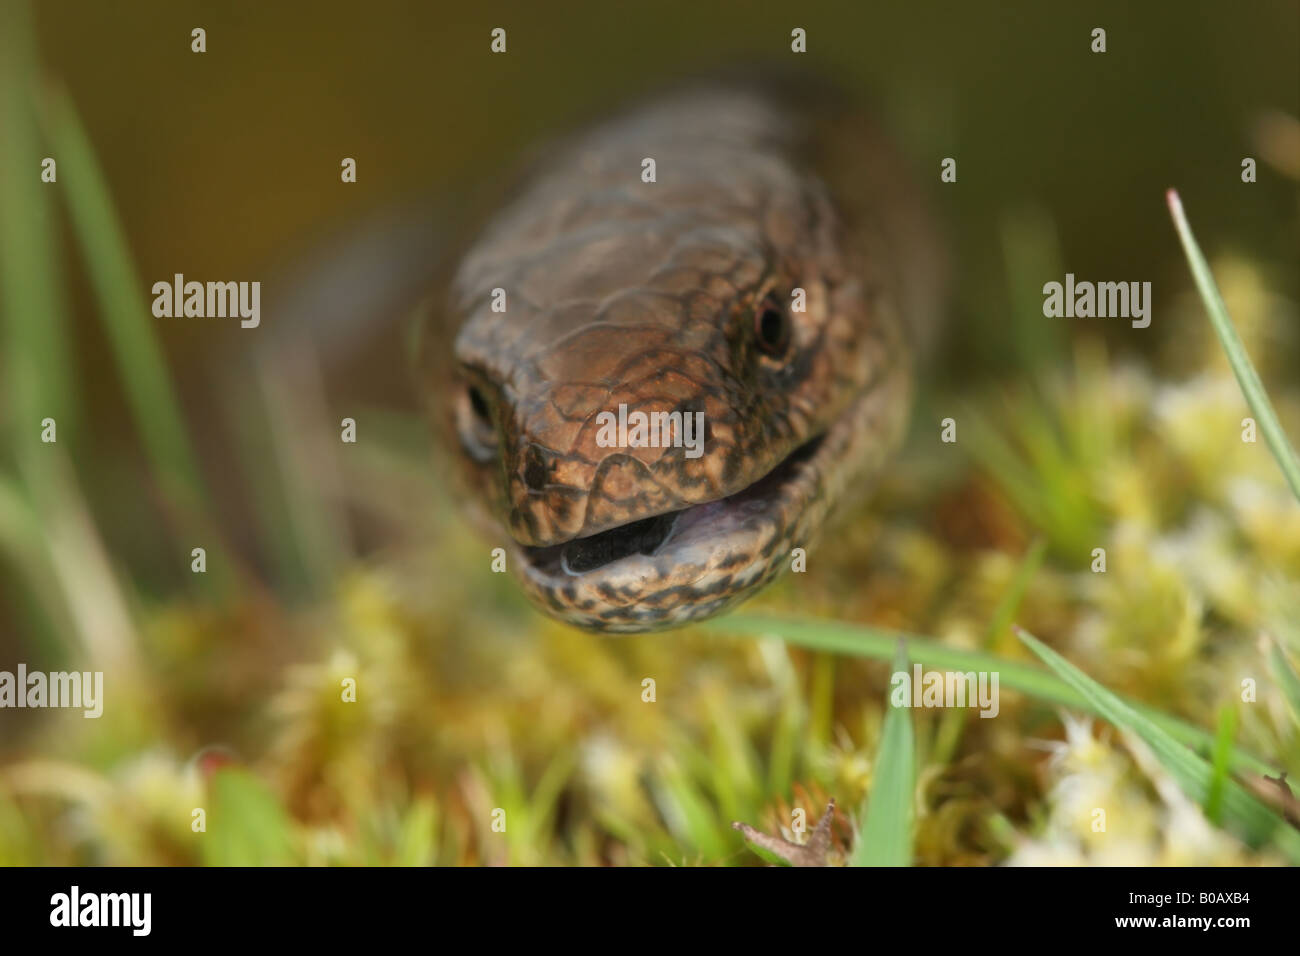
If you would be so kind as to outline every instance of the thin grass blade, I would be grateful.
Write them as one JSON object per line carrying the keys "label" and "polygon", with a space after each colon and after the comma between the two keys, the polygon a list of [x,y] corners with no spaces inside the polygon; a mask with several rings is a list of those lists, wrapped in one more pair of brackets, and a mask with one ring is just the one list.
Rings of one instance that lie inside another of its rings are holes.
{"label": "thin grass blade", "polygon": [[[949,647],[934,639],[898,631],[832,621],[736,614],[700,625],[706,630],[746,638],[777,636],[791,644],[834,653],[880,660],[892,660],[898,639],[907,639],[910,661],[937,669],[999,672],[1000,685],[1054,705],[1100,714],[1092,701],[1062,679],[1031,664],[980,651],[970,651]],[[1124,702],[1184,745],[1206,754],[1212,751],[1214,737],[1209,732],[1131,701]],[[1273,773],[1276,768],[1256,756],[1234,748],[1232,760],[1233,770],[1258,774]]]}
{"label": "thin grass blade", "polygon": [[[916,761],[914,731],[909,707],[890,705],[886,714],[870,792],[862,811],[864,821],[849,863],[854,866],[909,866],[912,860],[913,812]],[[894,673],[906,672],[908,665],[906,641],[900,641],[894,664]]]}
{"label": "thin grass blade", "polygon": [[1177,190],[1169,189],[1166,194],[1167,203],[1196,284],[1213,326],[1245,397],[1255,417],[1266,442],[1294,495],[1300,501],[1300,458],[1287,438],[1265,389],[1236,331],[1208,264],[1187,221]]}
{"label": "thin grass blade", "polygon": [[1280,645],[1274,640],[1269,654],[1270,666],[1275,680],[1281,689],[1294,722],[1300,728],[1300,677],[1292,667]]}
{"label": "thin grass blade", "polygon": [[[1166,732],[1154,722],[1089,677],[1050,648],[1026,632],[1019,631],[1020,639],[1063,680],[1091,702],[1097,713],[1116,727],[1133,733],[1145,742],[1188,797],[1203,806],[1207,804],[1213,787],[1214,773],[1212,766]],[[1221,782],[1221,804],[1224,823],[1251,845],[1257,847],[1272,841],[1294,862],[1300,863],[1300,832],[1293,829],[1271,809],[1234,780],[1225,777]]]}
{"label": "thin grass blade", "polygon": [[1236,728],[1236,711],[1230,707],[1224,707],[1220,712],[1212,765],[1212,772],[1205,807],[1207,818],[1216,825],[1223,825],[1223,797],[1224,789],[1229,778],[1229,765]]}
{"label": "thin grass blade", "polygon": [[208,496],[192,449],[158,338],[149,323],[151,309],[145,299],[132,256],[91,142],[70,98],[59,88],[51,88],[42,102],[48,137],[60,158],[60,173],[75,234],[83,252],[125,392],[157,481],[186,540],[205,546],[209,555],[208,574],[201,576],[218,588],[226,584],[226,563],[213,557],[220,550],[218,532],[212,523]]}

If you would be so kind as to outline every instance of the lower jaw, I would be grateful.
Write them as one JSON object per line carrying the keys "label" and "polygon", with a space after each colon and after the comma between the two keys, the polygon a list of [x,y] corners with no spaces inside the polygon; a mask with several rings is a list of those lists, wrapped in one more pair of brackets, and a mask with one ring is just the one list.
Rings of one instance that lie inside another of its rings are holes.
{"label": "lower jaw", "polygon": [[631,595],[617,586],[578,589],[570,582],[557,583],[554,577],[534,575],[527,567],[520,578],[525,591],[536,606],[550,616],[578,628],[599,633],[630,634],[672,629],[721,614],[757,593],[784,569],[787,555],[775,549],[771,558],[762,562],[750,562],[742,569],[747,581],[740,587],[735,586],[734,572],[713,570],[681,581],[660,581]]}
{"label": "lower jaw", "polygon": [[[618,550],[631,552],[603,562],[602,543],[569,543],[543,548],[516,547],[515,566],[530,598],[547,614],[583,629],[608,633],[634,633],[673,628],[720,614],[758,592],[788,565],[790,548],[806,543],[803,539],[820,525],[825,509],[813,494],[820,472],[807,465],[822,443],[820,438],[808,443],[762,479],[735,495],[636,523],[617,538]],[[574,573],[586,560],[592,566]]]}

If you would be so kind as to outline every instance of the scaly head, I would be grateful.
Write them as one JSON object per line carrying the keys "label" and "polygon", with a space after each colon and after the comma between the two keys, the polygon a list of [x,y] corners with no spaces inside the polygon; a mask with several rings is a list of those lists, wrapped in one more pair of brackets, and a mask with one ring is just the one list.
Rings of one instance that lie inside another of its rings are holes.
{"label": "scaly head", "polygon": [[[790,549],[806,545],[849,486],[875,468],[896,443],[907,408],[907,358],[887,272],[841,218],[826,187],[802,165],[803,121],[753,93],[721,90],[662,102],[600,128],[559,152],[488,227],[456,272],[450,307],[458,323],[448,416],[472,482],[509,534],[510,563],[530,595],[546,612],[588,629],[627,632],[672,626],[716,613],[754,592],[790,562]],[[642,181],[645,158],[654,159],[656,182]]]}

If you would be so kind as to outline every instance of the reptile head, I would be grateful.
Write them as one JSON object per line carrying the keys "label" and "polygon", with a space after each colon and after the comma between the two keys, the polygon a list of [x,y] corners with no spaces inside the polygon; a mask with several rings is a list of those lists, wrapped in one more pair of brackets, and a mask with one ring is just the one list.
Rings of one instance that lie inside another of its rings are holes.
{"label": "reptile head", "polygon": [[[907,357],[886,275],[862,244],[852,240],[826,187],[798,161],[800,121],[758,97],[723,91],[658,105],[597,130],[563,150],[486,229],[457,270],[450,309],[458,319],[448,417],[473,483],[508,535],[509,564],[534,602],[553,615],[588,629],[625,632],[667,627],[715,614],[756,591],[791,563],[791,549],[806,546],[836,502],[893,450],[907,409]],[[654,158],[656,182],[643,182],[644,159]]]}

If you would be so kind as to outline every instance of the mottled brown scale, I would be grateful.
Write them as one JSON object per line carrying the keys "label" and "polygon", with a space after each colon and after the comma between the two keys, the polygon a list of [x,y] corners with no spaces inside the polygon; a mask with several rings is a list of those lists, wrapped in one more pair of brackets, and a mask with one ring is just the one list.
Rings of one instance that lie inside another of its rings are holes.
{"label": "mottled brown scale", "polygon": [[[919,208],[878,137],[853,112],[819,99],[798,104],[742,87],[710,87],[678,93],[644,105],[553,150],[485,229],[458,266],[448,305],[451,363],[431,362],[434,385],[456,428],[472,482],[508,534],[512,566],[539,607],[579,625],[597,630],[644,631],[715,613],[768,582],[788,558],[788,548],[806,544],[832,506],[879,468],[901,433],[908,401],[910,352],[937,309],[936,257]],[[691,460],[681,448],[607,448],[599,445],[597,416],[620,406],[647,412],[702,411],[707,427],[703,456]],[[576,555],[594,556],[653,516],[682,512],[659,550],[618,559],[585,574],[568,573]],[[766,355],[756,337],[756,316],[774,300],[787,312],[789,344],[778,356]],[[465,396],[471,385],[484,397],[491,421],[477,418]],[[788,312],[794,287],[806,290],[807,312]],[[642,160],[655,159],[657,182],[642,182]],[[493,289],[505,290],[506,312],[492,311]]]}

